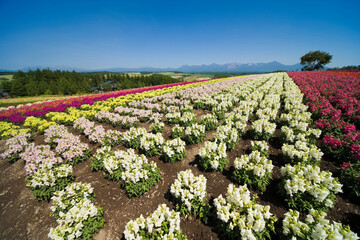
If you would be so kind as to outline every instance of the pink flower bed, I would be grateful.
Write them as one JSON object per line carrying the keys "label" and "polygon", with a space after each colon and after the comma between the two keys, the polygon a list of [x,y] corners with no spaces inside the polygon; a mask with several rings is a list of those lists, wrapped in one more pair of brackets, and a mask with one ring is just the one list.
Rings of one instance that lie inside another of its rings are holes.
{"label": "pink flower bed", "polygon": [[323,134],[324,151],[341,160],[360,160],[360,132],[358,131],[360,124],[360,104],[358,99],[360,95],[360,78],[346,75],[337,70],[336,73],[325,71],[323,72],[289,72],[288,74],[297,84],[303,93],[306,103],[313,114],[313,118],[317,127],[321,129]]}

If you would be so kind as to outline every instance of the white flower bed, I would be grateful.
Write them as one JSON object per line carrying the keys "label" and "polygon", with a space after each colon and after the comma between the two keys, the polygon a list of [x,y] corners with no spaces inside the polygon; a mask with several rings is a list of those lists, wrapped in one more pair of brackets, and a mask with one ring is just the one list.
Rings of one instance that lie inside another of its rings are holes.
{"label": "white flower bed", "polygon": [[262,156],[268,157],[269,155],[268,151],[269,149],[268,143],[265,141],[251,141],[250,144],[251,145],[250,148],[251,151],[259,151]]}
{"label": "white flower bed", "polygon": [[184,112],[180,118],[179,117],[179,121],[180,125],[185,127],[190,126],[195,123],[196,123],[196,114],[195,114],[191,112]]}
{"label": "white flower bed", "polygon": [[49,238],[54,239],[90,239],[94,233],[103,226],[105,222],[102,217],[103,213],[103,210],[92,202],[94,198],[93,189],[90,184],[74,183],[65,188],[63,191],[57,191],[52,198],[53,202],[53,206],[51,208],[51,215],[55,217],[58,224],[58,226],[50,229]]}
{"label": "white flower bed", "polygon": [[184,130],[185,128],[177,124],[172,128],[172,132],[171,137],[174,138],[179,138],[183,137],[184,133]]}
{"label": "white flower bed", "polygon": [[206,194],[206,178],[202,175],[194,176],[192,172],[189,168],[188,170],[179,172],[175,181],[170,187],[170,192],[174,198],[174,203],[176,207],[176,211],[177,211],[184,215],[188,215],[192,213],[201,217],[205,210]]}
{"label": "white flower bed", "polygon": [[164,159],[166,162],[174,162],[182,160],[186,155],[186,151],[185,146],[186,146],[185,142],[180,139],[181,138],[177,138],[173,140],[166,141],[163,147],[163,151]]}
{"label": "white flower bed", "polygon": [[359,239],[356,233],[352,232],[348,226],[343,226],[341,223],[335,222],[330,223],[330,221],[324,218],[328,215],[324,212],[312,209],[305,219],[302,222],[299,218],[300,214],[298,211],[290,209],[289,212],[285,213],[285,217],[283,221],[283,235],[288,239],[341,239],[354,240]]}
{"label": "white flower bed", "polygon": [[247,155],[243,155],[239,158],[236,158],[234,162],[235,169],[233,177],[235,181],[239,182],[241,184],[246,184],[259,190],[264,191],[266,187],[269,183],[270,178],[271,180],[273,166],[272,161],[261,155],[260,151],[254,151]]}
{"label": "white flower bed", "polygon": [[[182,235],[180,227],[180,213],[174,211],[169,209],[165,204],[161,204],[149,217],[145,218],[141,215],[139,218],[130,221],[126,224],[124,233],[124,237],[126,240],[145,239],[186,239],[186,236]],[[163,226],[167,226],[166,230]]]}
{"label": "white flower bed", "polygon": [[154,134],[158,133],[162,133],[164,129],[165,125],[164,123],[159,121],[155,121],[154,123],[150,125],[151,130]]}
{"label": "white flower bed", "polygon": [[287,162],[292,163],[303,162],[309,164],[319,164],[323,155],[322,151],[315,145],[313,144],[308,145],[307,142],[299,141],[295,141],[295,145],[289,144],[283,144],[282,148],[282,152]]}
{"label": "white flower bed", "polygon": [[204,125],[200,125],[196,123],[192,125],[185,128],[185,141],[189,144],[199,143],[203,141],[206,135],[205,128],[205,126]]}
{"label": "white flower bed", "polygon": [[204,148],[199,149],[200,164],[202,168],[206,171],[223,171],[224,167],[228,166],[228,162],[226,150],[226,144],[222,142],[218,144],[219,143],[207,141],[206,140]]}
{"label": "white flower bed", "polygon": [[141,137],[145,135],[147,132],[145,128],[139,127],[137,128],[131,128],[123,134],[123,140],[126,147],[130,148],[139,149],[140,147],[140,141]]}
{"label": "white flower bed", "polygon": [[254,139],[259,140],[268,140],[274,135],[276,127],[276,123],[272,123],[265,119],[261,119],[254,121],[252,124],[252,130],[254,138]]}
{"label": "white flower bed", "polygon": [[149,156],[153,156],[158,155],[162,153],[162,148],[165,141],[164,138],[161,133],[154,134],[152,133],[145,133],[140,139],[140,149],[145,155]]}
{"label": "white flower bed", "polygon": [[226,145],[227,150],[233,150],[235,147],[239,139],[238,132],[236,129],[231,127],[231,125],[223,125],[218,127],[214,136],[215,140],[217,143],[224,142]]}
{"label": "white flower bed", "polygon": [[100,170],[104,170],[108,179],[118,181],[122,180],[123,182],[122,187],[125,188],[126,192],[129,197],[135,196],[139,196],[150,190],[150,188],[160,181],[161,177],[159,169],[152,160],[149,164],[145,155],[137,155],[133,149],[129,149],[126,151],[111,151],[110,147],[99,148],[91,164],[92,169],[96,171]]}
{"label": "white flower bed", "polygon": [[234,184],[230,184],[227,189],[227,195],[225,199],[222,195],[214,199],[214,204],[218,223],[217,228],[224,234],[235,239],[261,239],[270,238],[269,232],[274,230],[274,223],[277,219],[273,217],[270,211],[270,207],[257,204],[255,201],[256,197],[251,198],[250,193],[246,185],[236,188]]}
{"label": "white flower bed", "polygon": [[299,164],[292,166],[288,164],[284,167],[281,168],[281,173],[283,181],[283,188],[289,207],[297,209],[305,209],[310,210],[311,208],[318,209],[327,209],[333,207],[336,199],[335,194],[342,192],[342,186],[336,178],[333,178],[331,173],[327,171],[321,171],[318,166],[306,165],[300,162]]}

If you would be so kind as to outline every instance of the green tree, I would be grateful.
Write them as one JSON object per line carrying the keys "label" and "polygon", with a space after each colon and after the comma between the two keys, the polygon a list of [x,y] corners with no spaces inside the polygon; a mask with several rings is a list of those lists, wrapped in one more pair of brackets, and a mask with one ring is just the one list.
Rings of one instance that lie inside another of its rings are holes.
{"label": "green tree", "polygon": [[301,69],[304,71],[309,71],[320,70],[324,68],[324,64],[325,65],[331,62],[332,57],[329,53],[320,51],[319,50],[317,51],[311,51],[306,54],[300,58],[301,62],[302,65],[306,65]]}

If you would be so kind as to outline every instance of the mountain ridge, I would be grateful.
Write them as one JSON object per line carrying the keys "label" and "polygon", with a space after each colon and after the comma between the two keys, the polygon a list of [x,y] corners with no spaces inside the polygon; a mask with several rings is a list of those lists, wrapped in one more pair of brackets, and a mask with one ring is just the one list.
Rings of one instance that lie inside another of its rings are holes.
{"label": "mountain ridge", "polygon": [[[40,67],[42,66],[25,67],[18,70],[25,71],[32,70],[40,69],[61,70],[65,70],[81,72],[132,72],[137,71],[160,72],[172,71],[191,72],[195,73],[200,72],[270,72],[279,70],[290,71],[300,70],[303,66],[299,63],[291,65],[286,65],[276,61],[266,63],[235,63],[237,62],[222,64],[218,64],[214,63],[210,64],[192,65],[183,65],[177,68],[164,68],[146,67],[142,67],[128,68],[124,67],[106,68],[93,70],[80,68],[63,66],[53,67]],[[0,69],[0,71],[5,72],[13,72],[17,70],[15,70]]]}

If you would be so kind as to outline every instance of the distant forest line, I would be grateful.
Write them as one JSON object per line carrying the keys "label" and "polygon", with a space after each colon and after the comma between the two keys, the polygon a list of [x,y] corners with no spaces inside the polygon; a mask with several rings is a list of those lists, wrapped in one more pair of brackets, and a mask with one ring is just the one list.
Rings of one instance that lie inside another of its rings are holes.
{"label": "distant forest line", "polygon": [[4,80],[0,82],[0,88],[3,92],[7,92],[11,97],[22,96],[55,95],[67,95],[80,94],[94,92],[94,90],[103,91],[103,92],[117,90],[133,88],[180,82],[179,80],[166,75],[154,74],[147,76],[140,75],[138,76],[131,76],[127,74],[109,73],[82,73],[56,70],[55,72],[47,69],[42,70],[38,70],[25,72],[19,71],[13,74],[12,80]]}
{"label": "distant forest line", "polygon": [[[73,71],[65,71],[45,69],[42,70],[39,69],[35,70],[30,70],[27,72],[20,71],[13,73],[12,80],[0,80],[0,89],[4,92],[8,93],[11,97],[34,96],[45,95],[69,95],[89,93],[98,91],[103,92],[134,88],[182,82],[184,80],[159,73],[154,73],[144,72],[139,75],[130,75],[126,73],[93,72],[89,73],[81,73]],[[213,78],[227,77],[235,75],[244,75],[244,73],[212,73]],[[0,75],[10,74],[7,72],[1,72]]]}

